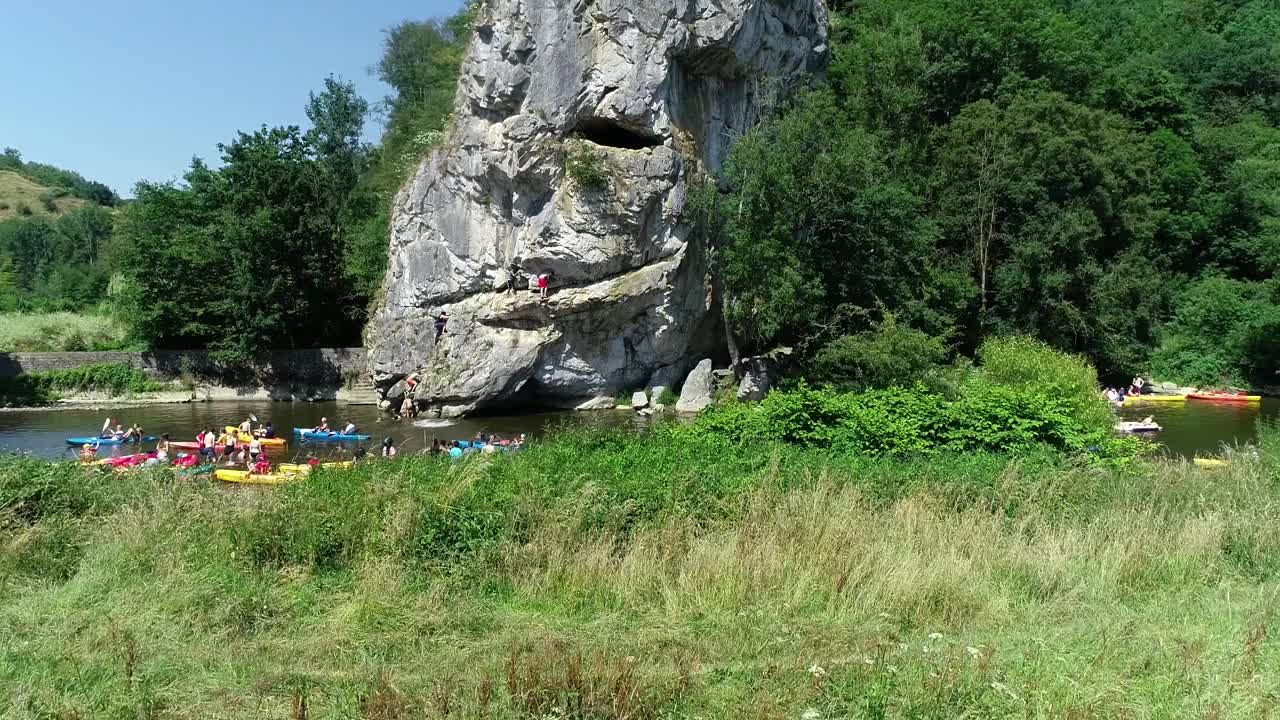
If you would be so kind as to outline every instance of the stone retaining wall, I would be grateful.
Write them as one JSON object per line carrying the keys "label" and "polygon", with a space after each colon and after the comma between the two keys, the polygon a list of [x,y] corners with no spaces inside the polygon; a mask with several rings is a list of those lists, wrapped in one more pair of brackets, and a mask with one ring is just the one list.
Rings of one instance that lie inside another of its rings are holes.
{"label": "stone retaining wall", "polygon": [[270,351],[248,366],[227,366],[214,361],[206,351],[184,351],[162,350],[146,352],[34,352],[0,353],[0,378],[11,377],[30,372],[71,369],[87,365],[103,363],[120,363],[139,368],[152,377],[170,379],[189,374],[198,378],[232,382],[254,380],[258,382],[293,383],[338,386],[366,382],[367,357],[364,348],[323,348]]}

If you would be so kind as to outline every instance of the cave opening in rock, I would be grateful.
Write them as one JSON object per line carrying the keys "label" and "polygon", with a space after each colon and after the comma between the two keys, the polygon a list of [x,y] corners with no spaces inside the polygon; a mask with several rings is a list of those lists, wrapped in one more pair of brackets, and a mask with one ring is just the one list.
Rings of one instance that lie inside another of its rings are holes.
{"label": "cave opening in rock", "polygon": [[661,146],[662,142],[659,138],[627,128],[613,121],[605,119],[594,118],[585,120],[578,125],[576,131],[579,136],[588,141],[601,146],[634,150]]}

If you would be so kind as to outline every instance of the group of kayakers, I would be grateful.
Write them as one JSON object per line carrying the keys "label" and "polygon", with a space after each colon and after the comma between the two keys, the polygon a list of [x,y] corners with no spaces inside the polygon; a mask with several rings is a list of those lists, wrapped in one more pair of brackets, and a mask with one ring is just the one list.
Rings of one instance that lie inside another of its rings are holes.
{"label": "group of kayakers", "polygon": [[1122,387],[1118,388],[1110,387],[1104,389],[1103,394],[1104,398],[1113,403],[1123,402],[1126,397],[1134,396],[1138,396],[1151,393],[1144,379],[1140,376],[1135,376],[1127,388]]}
{"label": "group of kayakers", "polygon": [[472,440],[441,441],[437,439],[433,439],[431,446],[421,452],[426,455],[439,455],[459,458],[467,454],[475,453],[490,454],[506,451],[516,451],[522,449],[528,442],[527,435],[523,433],[512,439],[505,439],[496,434],[489,435],[480,430]]}
{"label": "group of kayakers", "polygon": [[[136,424],[127,429],[117,424],[114,430],[104,431],[100,439],[124,442],[156,441],[155,450],[97,461],[98,443],[85,442],[79,456],[84,462],[108,463],[115,467],[142,465],[171,464],[192,469],[243,466],[252,474],[266,474],[271,472],[273,454],[283,449],[285,441],[277,437],[277,430],[270,420],[260,423],[256,417],[250,416],[237,425],[227,425],[219,431],[212,427],[197,431],[193,441],[174,442],[167,432],[158,438],[143,436],[141,427]],[[445,441],[434,438],[429,448],[422,450],[422,454],[457,458],[474,453],[489,454],[522,449],[528,441],[524,433],[509,439],[480,430],[472,439]],[[350,462],[358,464],[377,458],[395,458],[401,447],[388,435],[376,448],[367,448],[362,442],[351,451]],[[365,441],[369,436],[358,434],[359,429],[354,421],[348,420],[340,433],[332,430],[327,417],[323,417],[313,429],[294,429],[306,438],[310,433],[330,435],[334,439],[357,438]]]}
{"label": "group of kayakers", "polygon": [[119,442],[138,442],[142,440],[143,435],[141,426],[136,423],[130,426],[127,430],[123,428],[121,424],[117,423],[113,429],[109,428],[104,428],[98,439],[113,440]]}

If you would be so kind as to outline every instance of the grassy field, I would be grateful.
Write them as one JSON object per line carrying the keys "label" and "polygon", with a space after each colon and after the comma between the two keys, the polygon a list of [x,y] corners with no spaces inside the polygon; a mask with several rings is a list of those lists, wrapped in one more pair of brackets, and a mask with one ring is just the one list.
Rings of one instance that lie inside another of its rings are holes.
{"label": "grassy field", "polygon": [[[25,214],[34,215],[44,215],[60,213],[86,204],[84,200],[69,196],[58,197],[52,201],[56,209],[55,213],[51,213],[42,197],[50,189],[10,171],[4,170],[0,172],[0,221]],[[25,207],[31,212],[26,213],[21,209]]]}
{"label": "grassy field", "polygon": [[79,351],[98,351],[130,349],[126,329],[108,317],[60,312],[56,313],[0,313],[0,352]]}
{"label": "grassy field", "polygon": [[31,460],[0,460],[0,716],[7,718],[726,718],[1274,718],[1279,704],[1280,437],[1266,429],[1259,449],[1216,471],[1156,460],[1105,467],[1061,455],[944,455],[886,460],[759,442],[734,449],[661,429],[648,436],[571,432],[514,456],[477,456],[458,463],[411,457],[261,492],[174,478],[168,471],[114,476]]}

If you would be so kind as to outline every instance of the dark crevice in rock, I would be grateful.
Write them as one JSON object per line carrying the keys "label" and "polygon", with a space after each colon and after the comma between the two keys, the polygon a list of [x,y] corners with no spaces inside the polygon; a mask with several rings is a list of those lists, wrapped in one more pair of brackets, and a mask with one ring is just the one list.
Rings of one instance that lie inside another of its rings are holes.
{"label": "dark crevice in rock", "polygon": [[654,135],[643,133],[624,127],[616,122],[611,120],[597,118],[591,118],[580,123],[576,129],[576,133],[582,138],[587,141],[600,146],[633,150],[658,147],[663,144],[662,140]]}

